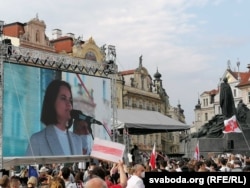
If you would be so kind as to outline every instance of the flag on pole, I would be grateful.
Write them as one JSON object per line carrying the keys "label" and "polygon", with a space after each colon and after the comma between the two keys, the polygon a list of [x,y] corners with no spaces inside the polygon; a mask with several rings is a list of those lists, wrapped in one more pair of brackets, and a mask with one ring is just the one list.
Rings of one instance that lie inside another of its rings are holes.
{"label": "flag on pole", "polygon": [[232,116],[232,117],[227,120],[224,120],[224,128],[223,133],[241,133],[242,131],[240,129],[235,115]]}
{"label": "flag on pole", "polygon": [[199,142],[197,142],[194,153],[194,159],[199,160],[200,158],[200,153],[199,146]]}
{"label": "flag on pole", "polygon": [[153,170],[154,169],[156,168],[156,155],[155,146],[155,142],[154,144],[151,155],[150,156],[150,164],[149,164]]}

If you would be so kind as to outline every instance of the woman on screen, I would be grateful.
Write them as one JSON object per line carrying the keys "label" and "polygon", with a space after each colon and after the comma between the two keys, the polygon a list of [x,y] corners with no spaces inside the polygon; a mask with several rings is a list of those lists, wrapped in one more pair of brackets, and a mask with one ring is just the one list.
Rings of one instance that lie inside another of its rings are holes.
{"label": "woman on screen", "polygon": [[46,90],[42,108],[41,117],[41,121],[46,127],[42,130],[32,135],[29,141],[28,147],[26,153],[27,156],[38,156],[75,155],[79,155],[83,154],[82,149],[82,144],[81,137],[69,130],[69,129],[72,124],[72,119],[70,113],[73,107],[72,94],[71,88],[70,84],[64,81],[60,80],[53,80],[48,86]]}

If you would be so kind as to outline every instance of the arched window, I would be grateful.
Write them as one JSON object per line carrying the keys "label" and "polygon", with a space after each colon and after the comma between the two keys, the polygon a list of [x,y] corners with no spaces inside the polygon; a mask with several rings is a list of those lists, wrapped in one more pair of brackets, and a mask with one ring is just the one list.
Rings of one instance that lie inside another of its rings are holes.
{"label": "arched window", "polygon": [[91,51],[90,51],[86,53],[85,58],[89,60],[96,61],[96,57],[95,54]]}

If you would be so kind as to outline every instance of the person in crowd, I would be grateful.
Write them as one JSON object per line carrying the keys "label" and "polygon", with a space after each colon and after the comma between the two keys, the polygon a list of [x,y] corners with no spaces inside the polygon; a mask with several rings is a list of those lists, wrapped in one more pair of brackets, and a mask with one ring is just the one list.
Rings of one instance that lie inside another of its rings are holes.
{"label": "person in crowd", "polygon": [[60,172],[60,164],[54,163],[52,165],[52,170],[51,174],[53,177],[58,176],[58,175]]}
{"label": "person in crowd", "polygon": [[91,173],[95,166],[96,167],[97,166],[95,162],[90,162],[90,164],[87,169],[84,173],[83,180],[84,182],[88,180]]}
{"label": "person in crowd", "polygon": [[9,188],[10,185],[8,184],[10,183],[9,176],[7,175],[3,175],[0,179],[0,184],[1,188]]}
{"label": "person in crowd", "polygon": [[96,177],[94,178],[93,178],[86,182],[85,187],[83,188],[108,188],[107,184],[106,183],[102,178]]}
{"label": "person in crowd", "polygon": [[76,134],[69,130],[72,124],[71,110],[73,109],[72,93],[70,84],[62,80],[53,80],[48,86],[46,90],[42,107],[41,117],[41,121],[46,127],[42,130],[32,135],[29,142],[26,153],[27,156],[33,156],[70,155],[82,155],[82,141],[79,135]]}
{"label": "person in crowd", "polygon": [[61,169],[61,177],[64,181],[65,183],[65,187],[68,188],[77,188],[77,185],[76,184],[71,182],[70,179],[71,171],[69,167],[65,166]]}
{"label": "person in crowd", "polygon": [[218,164],[216,162],[212,162],[209,169],[210,172],[218,172],[219,170]]}
{"label": "person in crowd", "polygon": [[247,165],[243,167],[242,172],[250,172],[250,165]]}
{"label": "person in crowd", "polygon": [[227,161],[228,161],[226,158],[222,157],[220,158],[219,159],[219,165],[218,163],[219,167],[220,165],[219,172],[231,172],[231,167],[230,169],[227,165]]}
{"label": "person in crowd", "polygon": [[22,185],[26,185],[28,180],[28,169],[25,167],[24,166],[21,170],[20,174],[19,177],[20,175],[20,180]]}
{"label": "person in crowd", "polygon": [[110,172],[111,171],[107,170],[105,172],[105,181],[108,187],[110,187],[111,185],[115,185],[114,184],[111,180]]}
{"label": "person in crowd", "polygon": [[65,184],[64,180],[60,177],[53,177],[53,179],[51,179],[49,183],[48,188],[66,188],[65,185]]}
{"label": "person in crowd", "polygon": [[83,188],[84,185],[83,180],[84,173],[82,171],[78,171],[75,175],[75,182],[78,188]]}
{"label": "person in crowd", "polygon": [[238,159],[234,159],[233,164],[233,168],[230,170],[233,172],[242,172],[242,162]]}
{"label": "person in crowd", "polygon": [[195,171],[198,172],[209,172],[209,171],[206,166],[206,163],[204,161],[200,160],[198,161],[196,161],[195,166]]}
{"label": "person in crowd", "polygon": [[145,188],[144,181],[143,183],[143,178],[145,178],[145,170],[144,166],[140,164],[136,164],[134,167],[134,172],[132,176],[128,179],[127,184],[127,188]]}
{"label": "person in crowd", "polygon": [[15,176],[11,176],[9,184],[10,186],[10,188],[19,188],[21,185],[20,177],[13,175]]}
{"label": "person in crowd", "polygon": [[131,152],[132,156],[133,164],[136,164],[141,163],[141,157],[138,146],[136,145],[133,146],[135,147],[131,150],[132,154]]}
{"label": "person in crowd", "polygon": [[38,186],[38,181],[37,177],[33,176],[30,176],[27,182],[27,188],[37,188]]}
{"label": "person in crowd", "polygon": [[[119,183],[113,185],[109,185],[109,187],[105,181],[105,178],[106,174],[105,169],[99,166],[94,167],[94,168],[91,173],[92,178],[93,178],[97,176],[101,178],[106,184],[108,188],[126,188],[128,179],[124,169],[123,161],[119,161],[119,163],[117,164],[120,176],[119,179]],[[86,188],[86,185],[85,186]]]}
{"label": "person in crowd", "polygon": [[118,171],[118,167],[116,163],[113,163],[113,165],[110,171],[111,179],[111,181],[115,184],[117,184],[119,179],[119,175],[120,176]]}
{"label": "person in crowd", "polygon": [[50,180],[50,179],[53,177],[48,174],[49,169],[44,166],[42,166],[39,171],[38,182],[38,186],[48,185]]}
{"label": "person in crowd", "polygon": [[161,172],[167,172],[167,168],[166,170],[167,165],[167,161],[166,161],[163,159],[162,158],[159,162],[159,167],[158,171]]}
{"label": "person in crowd", "polygon": [[176,163],[177,164],[177,168],[175,170],[178,172],[182,172],[182,168],[185,164],[185,161],[183,160],[181,160]]}

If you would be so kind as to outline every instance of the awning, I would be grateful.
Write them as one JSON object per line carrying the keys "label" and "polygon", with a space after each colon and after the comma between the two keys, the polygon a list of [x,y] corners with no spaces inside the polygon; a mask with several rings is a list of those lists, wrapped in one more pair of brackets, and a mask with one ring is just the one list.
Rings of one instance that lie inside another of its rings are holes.
{"label": "awning", "polygon": [[164,132],[170,132],[181,131],[190,129],[190,126],[181,122],[171,118],[156,111],[139,110],[131,109],[117,109],[117,121],[115,121],[114,129],[127,129],[128,133],[131,134],[148,134]]}

